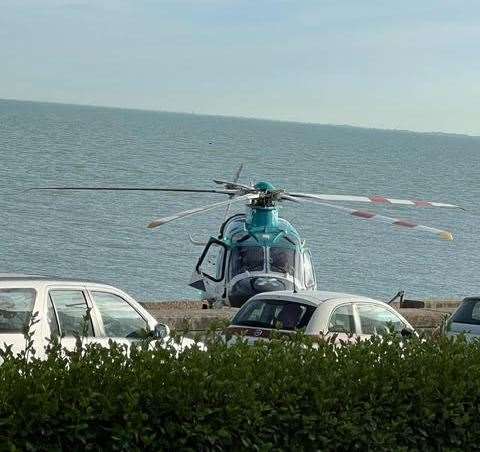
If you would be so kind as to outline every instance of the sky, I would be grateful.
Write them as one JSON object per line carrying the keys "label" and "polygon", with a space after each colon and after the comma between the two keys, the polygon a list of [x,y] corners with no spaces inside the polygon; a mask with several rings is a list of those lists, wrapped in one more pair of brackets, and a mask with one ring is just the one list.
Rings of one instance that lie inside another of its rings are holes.
{"label": "sky", "polygon": [[400,2],[370,0],[0,0],[0,98],[57,102],[275,119],[393,129],[480,134],[480,0],[404,0]]}

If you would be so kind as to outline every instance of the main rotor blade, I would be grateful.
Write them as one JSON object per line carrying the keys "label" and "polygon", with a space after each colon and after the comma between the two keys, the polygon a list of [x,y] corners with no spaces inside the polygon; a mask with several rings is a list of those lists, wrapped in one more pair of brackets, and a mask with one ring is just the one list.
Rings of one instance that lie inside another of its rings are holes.
{"label": "main rotor blade", "polygon": [[298,198],[285,193],[281,193],[280,195],[280,199],[282,199],[297,203],[301,203],[306,200],[302,199],[304,198]]}
{"label": "main rotor blade", "polygon": [[259,198],[262,195],[256,194],[248,194],[240,196],[221,202],[219,202],[180,212],[176,214],[170,216],[157,219],[151,222],[148,226],[148,228],[154,228],[172,221],[194,215],[218,208],[226,205],[230,203],[238,202],[248,200]]}
{"label": "main rotor blade", "polygon": [[[243,163],[241,163],[234,177],[233,183],[237,183],[238,181],[243,168]],[[232,203],[228,203],[225,210],[224,221],[226,221],[227,220],[230,208],[230,204]]]}
{"label": "main rotor blade", "polygon": [[224,185],[226,189],[239,189],[249,191],[254,191],[256,190],[252,187],[247,185],[241,184],[236,181],[235,182],[216,179],[212,181],[218,185]]}
{"label": "main rotor blade", "polygon": [[435,234],[436,235],[445,240],[453,240],[453,236],[451,232],[410,222],[406,220],[390,217],[369,212],[351,209],[343,206],[335,205],[311,199],[304,199],[304,201],[309,201],[314,203],[346,212],[358,219],[369,220],[390,224],[394,226],[402,227]]}
{"label": "main rotor blade", "polygon": [[419,200],[409,200],[392,198],[388,198],[381,196],[372,196],[368,197],[364,196],[338,195],[319,194],[299,193],[294,193],[288,192],[287,194],[294,197],[316,199],[322,201],[334,201],[355,202],[359,202],[375,204],[398,205],[406,205],[414,207],[441,207],[458,208],[464,210],[462,207],[456,205],[445,203],[434,202]]}
{"label": "main rotor blade", "polygon": [[202,193],[214,193],[232,195],[234,195],[239,192],[236,190],[230,190],[198,189],[176,188],[155,188],[133,187],[34,187],[26,190],[26,191],[39,190],[56,190],[61,191],[65,190],[70,191],[150,191],[173,192]]}
{"label": "main rotor blade", "polygon": [[233,182],[236,183],[237,183],[240,177],[240,175],[243,169],[244,165],[245,164],[241,163],[235,175]]}

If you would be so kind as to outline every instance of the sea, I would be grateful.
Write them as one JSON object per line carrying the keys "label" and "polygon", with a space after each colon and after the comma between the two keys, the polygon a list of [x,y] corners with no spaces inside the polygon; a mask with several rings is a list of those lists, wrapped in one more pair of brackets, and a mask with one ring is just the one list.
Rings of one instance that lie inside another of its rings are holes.
{"label": "sea", "polygon": [[[383,196],[455,203],[466,209],[392,207],[380,205],[341,204],[452,231],[455,241],[444,241],[434,235],[355,218],[344,212],[313,204],[283,204],[279,213],[296,227],[312,252],[319,289],[357,293],[388,301],[400,289],[411,299],[448,299],[480,295],[480,248],[479,237],[480,207],[480,137],[438,133],[426,133],[176,113],[4,100],[0,100],[0,271],[95,279],[119,286],[143,302],[199,298],[199,292],[187,286],[202,248],[189,243],[188,234],[203,242],[216,235],[226,213],[223,209],[173,222],[150,231],[146,225],[155,218],[225,199],[221,195],[149,192],[77,192],[37,191],[32,188],[50,186],[96,186],[214,188],[213,179],[232,179],[240,164],[244,164],[240,182],[269,181],[279,188],[297,192]],[[243,205],[231,209],[231,213],[243,210]]]}

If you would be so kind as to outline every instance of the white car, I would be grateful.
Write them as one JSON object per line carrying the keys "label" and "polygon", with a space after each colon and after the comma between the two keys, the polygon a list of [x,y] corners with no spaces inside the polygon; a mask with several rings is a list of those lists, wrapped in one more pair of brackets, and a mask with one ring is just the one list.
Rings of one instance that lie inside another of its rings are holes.
{"label": "white car", "polygon": [[447,336],[455,336],[463,333],[467,340],[472,340],[476,338],[480,338],[480,297],[468,297],[463,299],[459,306],[446,323],[445,332]]}
{"label": "white car", "polygon": [[[33,347],[36,351],[36,356],[43,357],[49,337],[58,336],[62,346],[72,351],[75,346],[75,334],[85,335],[85,343],[95,342],[107,347],[110,339],[128,345],[144,336],[146,331],[151,333],[153,337],[168,342],[170,331],[168,326],[157,322],[142,306],[126,293],[112,286],[90,281],[15,274],[0,274],[0,346],[11,345],[15,353],[20,351],[25,347],[24,328],[29,325],[34,312],[38,321],[30,330],[33,334]],[[195,344],[191,339],[183,338],[176,347],[177,351]]]}
{"label": "white car", "polygon": [[393,329],[405,336],[416,335],[412,326],[394,309],[384,302],[361,296],[340,293],[321,291],[303,291],[295,293],[289,291],[261,293],[248,300],[235,316],[226,331],[226,335],[241,335],[246,337],[250,342],[271,337],[273,331],[289,334],[296,330],[303,330],[305,334],[315,336],[322,335],[326,336],[336,334],[336,340],[350,341],[369,338],[373,335],[382,335]]}

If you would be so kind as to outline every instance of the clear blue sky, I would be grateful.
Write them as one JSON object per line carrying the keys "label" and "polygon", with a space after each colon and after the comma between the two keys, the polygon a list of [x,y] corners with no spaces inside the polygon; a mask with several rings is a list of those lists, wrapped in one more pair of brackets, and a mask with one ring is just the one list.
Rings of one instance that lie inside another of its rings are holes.
{"label": "clear blue sky", "polygon": [[417,0],[413,1],[339,0],[170,0],[0,0],[0,98],[11,98],[267,118],[373,127],[480,134],[480,0]]}

